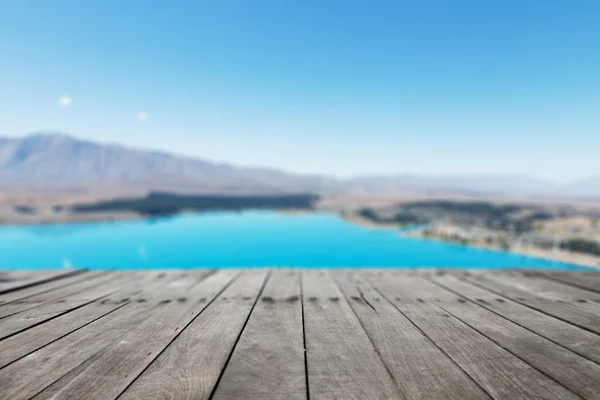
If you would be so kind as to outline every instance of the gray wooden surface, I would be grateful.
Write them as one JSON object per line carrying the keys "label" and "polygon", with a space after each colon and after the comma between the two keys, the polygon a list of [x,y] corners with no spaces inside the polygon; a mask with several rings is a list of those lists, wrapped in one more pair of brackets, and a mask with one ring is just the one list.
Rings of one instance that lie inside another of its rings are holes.
{"label": "gray wooden surface", "polygon": [[304,306],[309,393],[310,399],[363,399],[400,398],[400,392],[392,376],[354,313],[337,286],[326,271],[318,270],[303,270]]}
{"label": "gray wooden surface", "polygon": [[333,272],[346,299],[350,304],[373,343],[383,361],[387,365],[403,395],[407,399],[432,399],[476,400],[490,398],[487,394],[427,336],[389,302],[381,300],[381,295],[357,274],[345,271]]}
{"label": "gray wooden surface", "polygon": [[533,366],[499,346],[489,338],[452,315],[442,308],[449,300],[442,295],[435,285],[419,277],[400,276],[388,277],[372,278],[372,281],[386,300],[392,302],[396,308],[410,319],[471,377],[493,398],[520,399],[578,399],[576,395],[539,371]]}
{"label": "gray wooden surface", "polygon": [[215,388],[250,314],[263,287],[269,276],[267,270],[249,270],[241,275],[214,300],[177,338],[122,395],[121,399],[209,399]]}
{"label": "gray wooden surface", "polygon": [[296,270],[276,270],[272,275],[253,311],[219,383],[214,399],[249,398],[260,399],[267,398],[287,400],[306,399],[306,379],[300,280],[300,273]]}
{"label": "gray wooden surface", "polygon": [[61,271],[0,271],[0,399],[422,399],[600,399],[600,272],[401,269],[252,269],[135,271],[127,272]]}

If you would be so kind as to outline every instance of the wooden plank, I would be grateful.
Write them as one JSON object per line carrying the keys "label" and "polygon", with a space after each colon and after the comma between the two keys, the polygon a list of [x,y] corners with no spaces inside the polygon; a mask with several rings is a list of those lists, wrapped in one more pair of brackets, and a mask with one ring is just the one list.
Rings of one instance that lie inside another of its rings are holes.
{"label": "wooden plank", "polygon": [[466,274],[462,273],[454,272],[459,278],[491,292],[509,299],[538,311],[542,312],[589,331],[600,334],[600,317],[582,309],[581,304],[577,303],[574,304],[559,300],[550,299],[535,295],[530,292],[502,282],[490,274],[475,273],[471,272]]}
{"label": "wooden plank", "polygon": [[474,381],[388,301],[381,301],[381,296],[356,273],[350,273],[346,271],[338,271],[333,274],[340,288],[374,345],[377,351],[395,379],[405,399],[433,400],[437,399],[476,400],[490,398]]}
{"label": "wooden plank", "polygon": [[121,286],[118,282],[118,274],[111,274],[103,276],[97,280],[80,285],[72,289],[75,293],[63,297],[58,300],[50,301],[15,314],[0,320],[0,340],[8,337],[31,327],[44,322],[108,295],[117,290]]}
{"label": "wooden plank", "polygon": [[267,270],[248,270],[208,306],[150,365],[120,396],[119,400],[134,399],[208,399],[213,391],[260,293],[267,277]]}
{"label": "wooden plank", "polygon": [[[34,396],[67,373],[97,354],[104,348],[115,344],[132,329],[157,313],[162,312],[168,303],[160,299],[165,292],[172,294],[189,279],[186,275],[182,276],[180,272],[175,271],[160,274],[154,284],[148,285],[148,291],[144,293],[135,301],[131,301],[121,308],[58,340],[24,357],[0,370],[0,398],[13,400],[28,399]],[[119,296],[114,298],[110,297],[102,301],[118,304],[122,302],[122,298]],[[177,276],[175,280],[170,280],[173,275]]]}
{"label": "wooden plank", "polygon": [[0,341],[0,369],[5,366],[78,329],[94,321],[123,306],[130,301],[128,297],[135,299],[136,294],[141,295],[141,288],[146,287],[151,290],[152,284],[156,284],[156,272],[144,272],[142,273],[129,273],[127,286],[104,301],[96,301],[20,333]]}
{"label": "wooden plank", "polygon": [[80,273],[77,273],[64,278],[49,281],[41,284],[10,292],[0,295],[0,306],[10,303],[28,298],[35,295],[52,291],[88,279],[90,273],[82,270]]}
{"label": "wooden plank", "polygon": [[77,274],[81,273],[85,270],[55,270],[33,271],[17,271],[12,270],[8,271],[0,271],[0,294],[3,294],[52,281],[62,279]]}
{"label": "wooden plank", "polygon": [[274,271],[257,304],[256,305],[218,385],[213,399],[237,399],[244,398],[265,399],[307,399],[302,317],[302,310],[299,272],[295,270],[282,269]]}
{"label": "wooden plank", "polygon": [[29,399],[80,364],[96,354],[105,347],[113,344],[130,330],[132,326],[137,326],[153,314],[164,308],[165,304],[155,303],[151,307],[138,303],[130,303],[116,311],[59,340],[32,353],[0,370],[0,398],[14,400]]}
{"label": "wooden plank", "polygon": [[357,318],[332,279],[324,270],[303,270],[303,295],[309,395],[310,399],[389,399],[402,398],[400,391]]}
{"label": "wooden plank", "polygon": [[55,291],[40,293],[22,300],[0,305],[0,318],[4,318],[39,306],[45,304],[56,301],[70,295],[78,293],[99,281],[106,278],[110,273],[106,272],[90,272],[85,275],[86,279],[78,282],[75,284],[66,286]]}
{"label": "wooden plank", "polygon": [[28,330],[12,336],[0,341],[0,369],[41,348],[71,333],[125,305],[126,303],[119,303],[107,302],[105,303],[95,302],[87,306],[83,307]]}
{"label": "wooden plank", "polygon": [[458,319],[452,316],[435,304],[440,302],[440,288],[436,288],[422,278],[405,276],[397,277],[391,275],[369,278],[378,291],[400,311],[416,325],[485,390],[491,397],[501,399],[578,399],[579,397],[527,363],[513,355]]}
{"label": "wooden plank", "polygon": [[505,298],[478,287],[449,274],[445,274],[431,277],[432,280],[446,289],[469,300],[542,336],[565,347],[578,354],[600,364],[600,336],[572,325],[568,323]]}
{"label": "wooden plank", "polygon": [[[154,314],[136,327],[132,327],[125,337],[104,349],[92,359],[87,360],[37,395],[35,399],[70,399],[74,398],[99,399],[115,398],[132,383],[135,378],[144,371],[147,367],[205,307],[208,301],[219,294],[240,272],[234,270],[224,270],[199,283],[196,279],[189,279],[189,285],[177,291],[176,296],[161,311]],[[93,392],[88,391],[90,387],[94,388]]]}
{"label": "wooden plank", "polygon": [[[502,272],[490,272],[491,276],[506,284],[512,285],[518,288],[549,299],[558,300],[574,303],[581,303],[577,306],[585,307],[587,303],[600,303],[600,294],[595,293],[590,291],[554,281],[546,279],[534,272],[524,271],[504,271]],[[595,309],[600,309],[597,305],[591,307]]]}
{"label": "wooden plank", "polygon": [[[482,301],[459,301],[465,299],[443,289],[438,295],[438,306],[474,329],[501,347],[533,366],[583,398],[588,399],[598,398],[597,396],[600,392],[600,365],[593,362],[537,334],[530,331],[515,323],[492,312],[488,309],[481,306]],[[432,292],[441,288],[430,283]]]}
{"label": "wooden plank", "polygon": [[600,271],[588,272],[575,272],[553,271],[539,271],[538,274],[548,279],[564,283],[583,289],[591,291],[596,293],[600,293]]}

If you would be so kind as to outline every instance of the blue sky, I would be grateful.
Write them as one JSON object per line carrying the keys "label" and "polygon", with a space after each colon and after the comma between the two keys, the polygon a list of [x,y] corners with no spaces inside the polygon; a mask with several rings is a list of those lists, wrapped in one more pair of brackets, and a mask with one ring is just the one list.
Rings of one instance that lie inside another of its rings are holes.
{"label": "blue sky", "polygon": [[151,1],[5,0],[0,3],[0,135],[20,136],[36,131],[62,131],[84,138],[165,150],[239,164],[274,166],[297,172],[317,172],[343,176],[378,173],[463,174],[521,174],[562,181],[600,174],[600,2],[596,0],[504,0],[286,1],[245,0],[193,1]]}

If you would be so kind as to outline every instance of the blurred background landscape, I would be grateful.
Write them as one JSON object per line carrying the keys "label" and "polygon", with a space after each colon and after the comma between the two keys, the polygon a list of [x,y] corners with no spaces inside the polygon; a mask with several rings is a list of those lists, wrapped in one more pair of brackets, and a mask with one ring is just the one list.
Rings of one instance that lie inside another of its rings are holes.
{"label": "blurred background landscape", "polygon": [[407,235],[504,250],[597,267],[600,261],[600,112],[598,100],[600,59],[597,2],[551,3],[510,1],[492,4],[469,1],[366,5],[354,2],[305,2],[291,6],[269,2],[201,4],[192,1],[147,3],[109,1],[85,4],[62,0],[54,2],[4,2],[0,8],[0,224],[11,225],[138,219],[192,212],[260,209],[293,212],[328,212],[365,227],[386,228],[418,227]]}
{"label": "blurred background landscape", "polygon": [[80,140],[66,134],[38,133],[18,139],[3,138],[0,142],[0,180],[3,189],[0,221],[5,224],[32,224],[76,221],[134,219],[170,215],[192,211],[226,211],[252,209],[323,211],[336,213],[353,222],[376,227],[421,226],[411,234],[465,244],[499,248],[593,266],[600,255],[600,211],[597,178],[559,185],[523,176],[461,176],[433,177],[413,175],[370,176],[341,179],[325,175],[301,175],[274,169],[237,166],[162,152]]}

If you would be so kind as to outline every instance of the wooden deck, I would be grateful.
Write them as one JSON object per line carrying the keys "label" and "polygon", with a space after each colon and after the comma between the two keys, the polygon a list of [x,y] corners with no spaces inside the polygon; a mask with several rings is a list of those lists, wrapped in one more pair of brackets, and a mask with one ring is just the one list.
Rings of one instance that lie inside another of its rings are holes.
{"label": "wooden deck", "polygon": [[0,271],[0,399],[318,399],[600,399],[600,273],[531,271],[376,269],[346,270],[228,269],[224,270],[176,270],[133,272],[52,271],[46,272]]}

